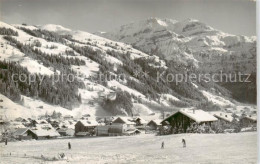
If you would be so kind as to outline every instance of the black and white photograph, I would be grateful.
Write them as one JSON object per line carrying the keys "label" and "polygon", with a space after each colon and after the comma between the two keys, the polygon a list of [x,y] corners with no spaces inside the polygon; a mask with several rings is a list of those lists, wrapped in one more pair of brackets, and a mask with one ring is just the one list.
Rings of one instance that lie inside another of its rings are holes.
{"label": "black and white photograph", "polygon": [[257,84],[258,80],[257,61],[258,8],[258,0],[0,0],[0,164],[131,164],[165,163],[192,164],[258,164],[257,101]]}

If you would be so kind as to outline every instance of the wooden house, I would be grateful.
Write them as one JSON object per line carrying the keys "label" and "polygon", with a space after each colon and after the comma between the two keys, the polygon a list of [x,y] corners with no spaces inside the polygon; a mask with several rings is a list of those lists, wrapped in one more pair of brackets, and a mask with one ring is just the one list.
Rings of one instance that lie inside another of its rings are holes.
{"label": "wooden house", "polygon": [[116,118],[112,121],[112,125],[123,125],[124,131],[137,129],[135,127],[136,123],[134,122],[133,118],[127,117],[118,117]]}
{"label": "wooden house", "polygon": [[188,109],[181,109],[163,120],[162,123],[163,127],[165,125],[170,125],[172,128],[177,129],[182,132],[186,132],[189,127],[191,127],[192,124],[195,123],[199,125],[206,125],[211,126],[211,123],[219,120],[217,118],[202,110]]}
{"label": "wooden house", "polygon": [[136,125],[137,126],[143,126],[147,125],[148,122],[144,119],[142,117],[138,117],[135,119]]}
{"label": "wooden house", "polygon": [[77,136],[81,136],[82,132],[88,132],[84,134],[87,134],[85,135],[91,134],[89,135],[94,135],[95,133],[95,129],[98,125],[98,122],[94,120],[82,120],[78,121],[75,125],[75,135]]}
{"label": "wooden house", "polygon": [[245,115],[247,116],[243,116],[240,120],[242,127],[256,127],[257,125],[257,115]]}
{"label": "wooden house", "polygon": [[231,113],[219,112],[215,113],[212,115],[217,118],[219,123],[221,123],[225,125],[230,124],[231,124],[234,118],[233,118]]}
{"label": "wooden house", "polygon": [[14,138],[15,138],[19,140],[29,140],[35,138],[36,134],[31,130],[28,128],[18,128],[13,134]]}
{"label": "wooden house", "polygon": [[149,128],[149,130],[158,130],[158,128],[159,128],[163,125],[161,124],[162,120],[160,119],[156,119],[149,121],[147,125]]}
{"label": "wooden house", "polygon": [[47,139],[56,138],[60,136],[60,134],[50,125],[52,124],[46,123],[44,124],[36,124],[36,126],[37,127],[31,128],[32,132],[36,135],[33,136],[33,138],[39,140],[43,139]]}

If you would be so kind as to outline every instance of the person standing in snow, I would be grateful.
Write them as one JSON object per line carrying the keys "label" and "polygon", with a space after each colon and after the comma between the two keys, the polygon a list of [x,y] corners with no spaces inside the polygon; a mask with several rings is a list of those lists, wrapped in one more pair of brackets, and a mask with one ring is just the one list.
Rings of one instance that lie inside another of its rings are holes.
{"label": "person standing in snow", "polygon": [[68,144],[68,149],[71,149],[71,145],[69,141]]}
{"label": "person standing in snow", "polygon": [[5,143],[6,146],[8,142],[8,141],[6,138]]}
{"label": "person standing in snow", "polygon": [[164,149],[164,140],[161,145],[161,149]]}
{"label": "person standing in snow", "polygon": [[186,143],[185,139],[182,139],[183,147],[185,148],[186,147]]}

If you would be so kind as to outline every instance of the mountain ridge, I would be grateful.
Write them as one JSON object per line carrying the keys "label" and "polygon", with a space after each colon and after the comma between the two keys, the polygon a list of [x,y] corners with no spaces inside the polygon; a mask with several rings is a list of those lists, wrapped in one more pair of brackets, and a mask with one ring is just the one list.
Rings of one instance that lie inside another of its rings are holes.
{"label": "mountain ridge", "polygon": [[[72,97],[61,95],[56,95],[46,87],[49,97],[45,97],[41,90],[36,89],[41,85],[30,86],[28,83],[23,84],[13,83],[2,78],[0,81],[7,87],[1,88],[0,93],[12,99],[12,93],[5,88],[16,90],[21,96],[20,100],[13,100],[23,105],[27,98],[23,99],[24,96],[50,104],[61,106],[72,110],[71,114],[79,116],[87,113],[93,116],[99,115],[116,114],[139,114],[131,112],[140,111],[135,108],[145,108],[143,113],[147,113],[147,108],[154,112],[159,113],[163,110],[172,111],[182,107],[196,106],[200,108],[210,108],[218,109],[230,106],[236,106],[240,103],[231,98],[230,92],[217,84],[196,83],[186,82],[178,85],[160,82],[156,82],[156,72],[166,71],[170,73],[175,73],[188,71],[194,69],[186,66],[175,67],[171,62],[156,53],[150,54],[143,50],[135,49],[135,45],[120,42],[111,40],[83,31],[74,31],[59,25],[50,24],[41,26],[19,25],[9,25],[0,21],[1,35],[0,33],[1,51],[1,65],[14,68],[14,74],[17,66],[21,66],[28,70],[28,75],[39,74],[49,76],[63,73],[69,70],[74,75],[77,71],[79,83],[75,89],[70,83],[65,84],[72,88],[70,92]],[[96,79],[100,74],[109,75],[114,75],[115,77],[105,82],[99,81]],[[122,95],[124,103],[116,97],[112,99],[109,95],[115,93],[118,95]],[[142,74],[146,72],[148,77],[142,76],[135,76],[134,72],[136,69]],[[111,109],[106,109],[101,106],[107,103],[112,104]],[[127,77],[123,79],[116,78],[123,73]],[[163,22],[152,19],[151,24],[155,21],[162,26]],[[36,104],[30,105],[30,110],[37,108]],[[195,58],[188,53],[185,56]],[[72,103],[72,99],[76,101],[76,106]],[[63,98],[68,99],[68,103],[64,102]],[[53,90],[55,91],[58,86],[53,86]],[[8,64],[8,62],[14,62],[17,64]],[[0,72],[2,76],[7,76],[2,72]],[[28,86],[26,90],[23,85]],[[169,33],[175,36],[175,33]],[[35,93],[35,90],[40,93]],[[169,22],[173,23],[170,19]]]}

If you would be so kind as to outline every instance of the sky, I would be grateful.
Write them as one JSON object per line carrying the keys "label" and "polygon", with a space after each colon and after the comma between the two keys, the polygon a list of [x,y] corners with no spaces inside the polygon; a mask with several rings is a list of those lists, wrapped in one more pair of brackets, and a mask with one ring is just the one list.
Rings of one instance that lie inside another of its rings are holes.
{"label": "sky", "polygon": [[0,20],[7,23],[14,24],[18,24],[25,23],[33,25],[56,24],[75,30],[81,30],[90,32],[103,31],[110,31],[119,26],[129,23],[153,17],[164,18],[168,18],[180,21],[189,18],[196,19],[214,28],[231,34],[252,36],[256,34],[256,2],[251,0],[0,0]]}

